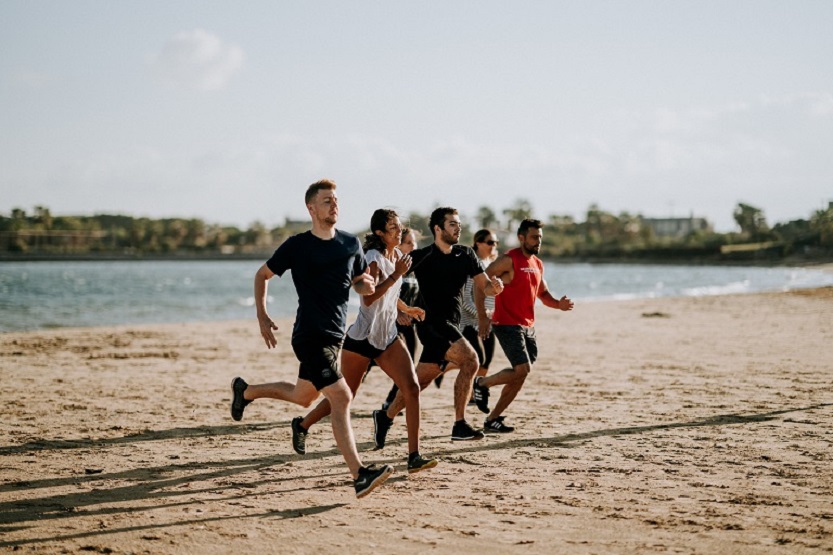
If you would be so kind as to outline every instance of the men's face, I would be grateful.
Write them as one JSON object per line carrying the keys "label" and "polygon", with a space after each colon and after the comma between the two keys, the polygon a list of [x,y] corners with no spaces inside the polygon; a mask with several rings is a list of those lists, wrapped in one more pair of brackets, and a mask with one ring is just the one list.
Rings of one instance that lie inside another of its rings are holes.
{"label": "men's face", "polygon": [[335,190],[322,189],[318,191],[316,195],[308,206],[308,209],[312,218],[317,221],[331,225],[335,225],[338,218],[338,198]]}
{"label": "men's face", "polygon": [[539,253],[542,240],[542,230],[535,228],[528,228],[526,235],[520,234],[518,237],[524,250],[529,253],[537,255]]}
{"label": "men's face", "polygon": [[460,238],[462,227],[461,221],[459,215],[455,215],[447,214],[445,217],[441,232],[440,233],[440,237],[446,244],[453,245],[458,243]]}

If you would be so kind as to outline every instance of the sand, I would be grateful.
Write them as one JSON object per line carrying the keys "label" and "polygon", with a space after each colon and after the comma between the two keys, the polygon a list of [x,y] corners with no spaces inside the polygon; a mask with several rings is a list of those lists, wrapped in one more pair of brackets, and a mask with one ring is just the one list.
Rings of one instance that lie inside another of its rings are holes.
{"label": "sand", "polygon": [[[397,472],[389,482],[365,499],[355,500],[346,466],[335,448],[328,421],[310,432],[305,457],[291,450],[289,423],[303,408],[265,399],[249,406],[240,424],[229,418],[230,379],[238,374],[253,382],[295,379],[296,364],[289,346],[290,322],[283,321],[278,350],[265,349],[254,321],[75,329],[0,334],[0,407],[0,550],[45,553],[555,553],[830,553],[833,541],[833,288],[802,292],[578,304],[572,314],[539,309],[540,360],[506,417],[518,430],[476,442],[451,443],[452,395],[450,380],[423,393],[423,452],[441,458],[438,468],[409,476],[405,469],[405,418],[397,418],[384,451],[373,451],[371,411],[380,404],[390,381],[374,369],[353,404],[353,424],[364,461],[395,464]],[[470,406],[469,421],[482,422],[482,414]],[[506,365],[499,352],[493,370]]]}

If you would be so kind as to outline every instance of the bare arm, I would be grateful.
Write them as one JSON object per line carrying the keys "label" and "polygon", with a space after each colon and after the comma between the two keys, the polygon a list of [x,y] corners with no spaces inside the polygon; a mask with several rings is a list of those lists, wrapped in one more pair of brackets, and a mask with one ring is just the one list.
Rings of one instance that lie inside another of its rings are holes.
{"label": "bare arm", "polygon": [[499,294],[503,291],[503,282],[499,277],[495,276],[487,278],[485,273],[481,273],[473,278],[475,288],[478,289],[487,296],[495,296]]}
{"label": "bare arm", "polygon": [[266,344],[269,349],[276,347],[277,343],[273,330],[278,330],[278,326],[272,320],[268,314],[266,306],[267,293],[268,289],[268,280],[275,275],[265,263],[256,273],[254,280],[254,297],[257,317],[261,334]]}
{"label": "bare arm", "polygon": [[372,293],[363,297],[363,302],[365,306],[369,306],[384,295],[396,282],[400,278],[407,273],[411,265],[411,257],[407,254],[396,260],[394,272],[383,281],[381,283],[377,283],[380,271],[375,261],[370,264],[368,270],[373,277],[373,281],[375,285],[375,291]]}
{"label": "bare arm", "polygon": [[566,295],[559,299],[556,299],[549,290],[546,281],[542,278],[541,284],[539,288],[538,297],[545,306],[556,309],[559,309],[563,311],[569,311],[573,309],[574,304]]}
{"label": "bare arm", "polygon": [[352,280],[352,287],[359,295],[364,296],[373,294],[375,290],[375,280],[371,274],[369,273],[370,267],[368,267],[365,272],[361,274]]}

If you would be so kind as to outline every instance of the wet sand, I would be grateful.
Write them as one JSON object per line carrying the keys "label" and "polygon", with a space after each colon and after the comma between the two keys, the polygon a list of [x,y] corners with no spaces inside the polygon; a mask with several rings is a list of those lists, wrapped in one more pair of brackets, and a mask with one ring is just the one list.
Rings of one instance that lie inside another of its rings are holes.
{"label": "wet sand", "polygon": [[[384,451],[373,451],[371,411],[382,402],[390,382],[379,370],[372,371],[355,401],[353,425],[364,461],[393,463],[398,471],[389,482],[365,499],[355,500],[346,466],[335,448],[328,422],[323,422],[308,435],[306,457],[291,450],[289,423],[303,408],[264,399],[249,405],[240,424],[229,418],[230,379],[238,374],[253,382],[295,379],[296,363],[289,346],[290,321],[283,321],[278,350],[265,349],[254,321],[75,329],[0,334],[0,407],[0,550],[42,553],[499,553],[830,553],[833,543],[833,287],[802,292],[578,304],[571,314],[539,308],[540,360],[506,418],[518,430],[476,442],[451,443],[452,383],[426,389],[423,398],[423,452],[442,459],[437,469],[407,475],[404,418],[397,418]],[[482,423],[482,413],[469,406],[468,420]],[[499,351],[493,369],[505,367],[505,357]]]}

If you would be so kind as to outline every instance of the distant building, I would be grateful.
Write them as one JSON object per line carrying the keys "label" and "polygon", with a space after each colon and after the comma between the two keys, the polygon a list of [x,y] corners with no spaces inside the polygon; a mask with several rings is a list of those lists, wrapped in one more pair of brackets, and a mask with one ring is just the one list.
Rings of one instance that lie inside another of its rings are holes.
{"label": "distant building", "polygon": [[656,237],[684,237],[695,231],[712,231],[712,225],[704,218],[697,218],[692,216],[687,218],[642,218],[642,224],[650,228]]}

